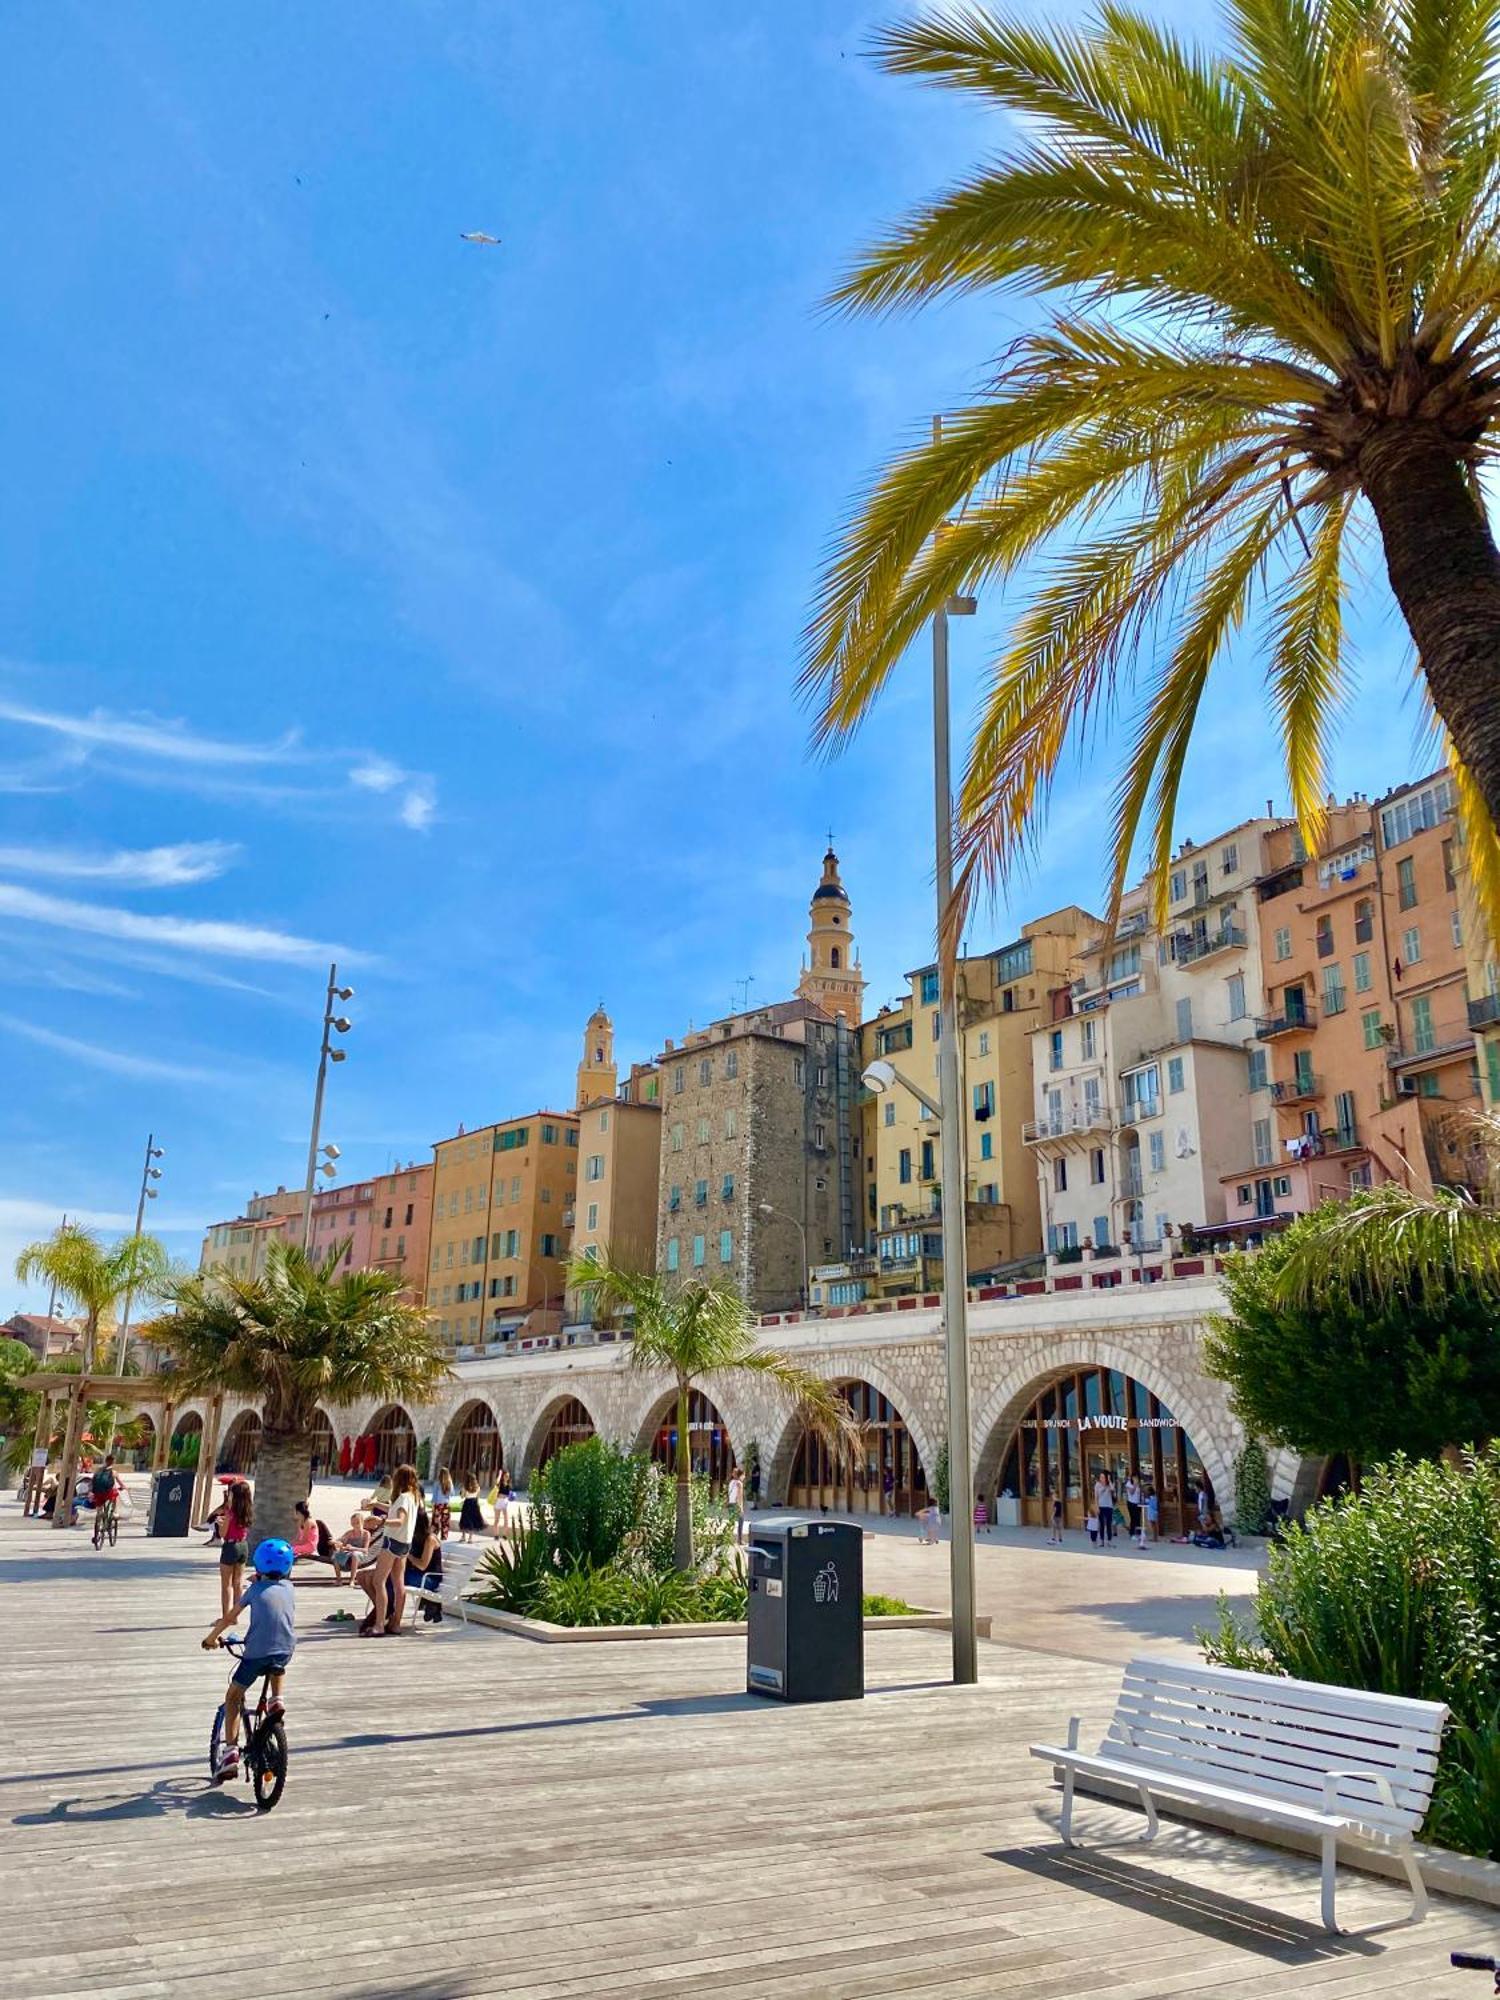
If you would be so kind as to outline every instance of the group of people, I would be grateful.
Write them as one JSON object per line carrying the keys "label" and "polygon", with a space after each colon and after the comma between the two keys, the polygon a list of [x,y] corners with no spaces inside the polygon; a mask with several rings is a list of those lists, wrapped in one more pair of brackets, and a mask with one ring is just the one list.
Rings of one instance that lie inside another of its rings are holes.
{"label": "group of people", "polygon": [[[1101,1469],[1093,1483],[1091,1508],[1085,1523],[1091,1545],[1114,1546],[1121,1533],[1121,1497],[1124,1502],[1124,1534],[1138,1550],[1160,1539],[1160,1508],[1154,1485],[1131,1474],[1125,1479],[1122,1492],[1109,1472]],[[1233,1531],[1227,1527],[1205,1480],[1200,1480],[1195,1493],[1195,1528],[1173,1540],[1199,1547],[1222,1549],[1236,1544]],[[1049,1541],[1057,1546],[1063,1542],[1064,1506],[1062,1493],[1054,1487],[1051,1497]]]}
{"label": "group of people", "polygon": [[508,1472],[502,1465],[496,1473],[488,1496],[493,1516],[492,1526],[486,1522],[478,1477],[472,1470],[463,1475],[461,1491],[453,1473],[444,1465],[439,1468],[432,1484],[432,1511],[440,1540],[445,1540],[452,1531],[452,1513],[456,1505],[459,1512],[458,1531],[463,1542],[472,1543],[476,1537],[491,1533],[497,1539],[509,1529],[513,1493]]}

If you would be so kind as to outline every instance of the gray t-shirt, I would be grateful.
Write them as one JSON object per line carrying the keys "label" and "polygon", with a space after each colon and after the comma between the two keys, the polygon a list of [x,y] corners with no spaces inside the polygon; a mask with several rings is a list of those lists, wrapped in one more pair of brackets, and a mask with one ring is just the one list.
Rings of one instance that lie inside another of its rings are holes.
{"label": "gray t-shirt", "polygon": [[248,1609],[250,1621],[245,1644],[245,1658],[250,1659],[277,1657],[289,1659],[296,1646],[294,1623],[295,1589],[289,1578],[256,1578],[246,1589],[240,1601],[240,1609]]}

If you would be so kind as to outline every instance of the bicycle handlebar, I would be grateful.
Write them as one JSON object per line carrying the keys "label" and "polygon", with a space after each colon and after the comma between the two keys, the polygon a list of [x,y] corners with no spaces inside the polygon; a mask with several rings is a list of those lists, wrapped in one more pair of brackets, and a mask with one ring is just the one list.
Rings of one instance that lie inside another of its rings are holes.
{"label": "bicycle handlebar", "polygon": [[245,1640],[222,1634],[218,1641],[219,1648],[230,1651],[239,1657],[243,1657],[245,1645]]}
{"label": "bicycle handlebar", "polygon": [[1455,1951],[1450,1954],[1450,1964],[1455,1968],[1487,1971],[1494,1973],[1500,1970],[1494,1957],[1467,1952]]}

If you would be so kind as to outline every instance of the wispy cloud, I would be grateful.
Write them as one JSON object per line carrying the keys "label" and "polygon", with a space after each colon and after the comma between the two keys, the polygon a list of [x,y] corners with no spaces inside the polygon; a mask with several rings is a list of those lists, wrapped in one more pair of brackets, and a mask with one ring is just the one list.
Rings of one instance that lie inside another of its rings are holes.
{"label": "wispy cloud", "polygon": [[118,907],[51,896],[13,884],[0,882],[0,920],[7,917],[67,931],[207,955],[292,964],[310,964],[335,958],[355,964],[356,954],[313,940],[257,924],[226,920],[187,919],[163,915],[143,915]]}
{"label": "wispy cloud", "polygon": [[211,881],[221,876],[241,852],[236,844],[222,841],[204,841],[142,849],[90,850],[39,844],[0,846],[0,869],[47,879],[90,882],[130,888],[170,888]]}
{"label": "wispy cloud", "polygon": [[223,1081],[223,1072],[170,1060],[136,1055],[83,1040],[5,1015],[0,1015],[0,1032],[12,1034],[92,1068],[131,1079],[188,1084],[216,1085]]}
{"label": "wispy cloud", "polygon": [[[0,723],[41,732],[55,742],[57,761],[74,771],[107,753],[111,775],[133,782],[155,784],[221,798],[247,798],[300,811],[327,812],[353,792],[395,796],[397,822],[424,832],[436,812],[436,785],[430,774],[406,769],[379,753],[363,749],[309,744],[298,729],[265,741],[218,738],[199,732],[183,720],[95,709],[86,714],[71,714],[0,696]],[[20,766],[10,778],[0,770],[0,790],[57,790],[55,781],[39,776],[57,768],[44,765],[30,770]]]}

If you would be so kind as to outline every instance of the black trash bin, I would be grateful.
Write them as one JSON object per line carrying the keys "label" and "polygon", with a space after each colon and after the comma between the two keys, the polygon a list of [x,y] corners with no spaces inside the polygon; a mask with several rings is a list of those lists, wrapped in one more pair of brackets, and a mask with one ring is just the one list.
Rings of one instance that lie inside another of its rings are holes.
{"label": "black trash bin", "polygon": [[819,1702],[863,1697],[862,1530],[856,1526],[783,1514],[756,1516],[749,1532],[747,1691],[795,1702]]}
{"label": "black trash bin", "polygon": [[187,1536],[190,1529],[190,1516],[195,1477],[192,1469],[157,1471],[153,1476],[146,1525],[147,1536]]}

